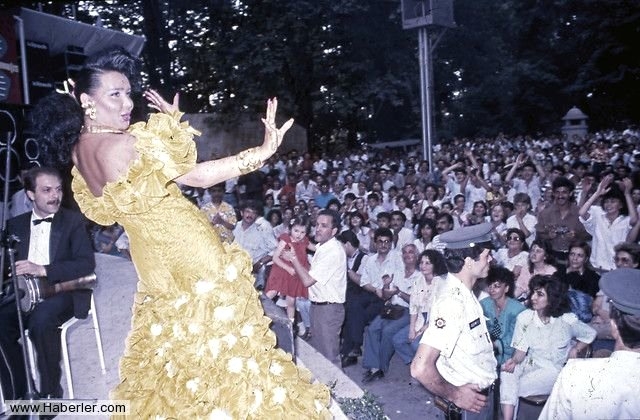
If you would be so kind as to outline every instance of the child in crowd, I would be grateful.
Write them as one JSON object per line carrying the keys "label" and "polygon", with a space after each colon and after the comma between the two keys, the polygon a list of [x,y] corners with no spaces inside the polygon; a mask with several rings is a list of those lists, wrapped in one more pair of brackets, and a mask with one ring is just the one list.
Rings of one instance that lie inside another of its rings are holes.
{"label": "child in crowd", "polygon": [[309,264],[306,252],[307,249],[312,250],[316,247],[308,240],[309,221],[307,216],[302,214],[295,217],[291,220],[289,233],[284,233],[278,238],[279,242],[273,256],[273,265],[265,289],[265,294],[268,298],[273,299],[277,295],[286,297],[286,309],[288,317],[293,323],[295,318],[296,302],[296,297],[308,298],[308,290],[299,279],[292,265],[284,261],[280,257],[283,250],[293,249],[302,265],[308,268]]}

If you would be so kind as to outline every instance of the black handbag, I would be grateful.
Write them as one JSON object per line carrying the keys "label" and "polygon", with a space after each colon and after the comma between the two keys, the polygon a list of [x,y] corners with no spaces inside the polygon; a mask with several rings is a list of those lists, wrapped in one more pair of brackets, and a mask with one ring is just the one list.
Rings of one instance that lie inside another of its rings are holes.
{"label": "black handbag", "polygon": [[403,306],[394,304],[389,304],[384,306],[381,313],[381,317],[384,319],[396,320],[401,318],[404,314],[405,309]]}

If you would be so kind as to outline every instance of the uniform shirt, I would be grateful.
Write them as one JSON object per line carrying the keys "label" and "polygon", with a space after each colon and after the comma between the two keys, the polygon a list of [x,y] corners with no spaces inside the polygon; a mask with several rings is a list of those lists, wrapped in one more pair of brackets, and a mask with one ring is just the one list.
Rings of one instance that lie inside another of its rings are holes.
{"label": "uniform shirt", "polygon": [[609,358],[579,359],[570,359],[562,370],[556,381],[552,391],[539,418],[543,420],[556,420],[569,419],[580,420],[603,419],[636,419],[640,417],[640,356],[638,352],[618,350],[613,352]]}
{"label": "uniform shirt", "polygon": [[312,278],[317,281],[308,288],[309,298],[312,302],[319,302],[344,303],[345,301],[347,278],[346,272],[347,264],[347,257],[342,245],[335,237],[324,243],[317,245],[316,251],[311,261],[309,273]]}
{"label": "uniform shirt", "polygon": [[589,210],[589,218],[585,219],[581,217],[579,218],[588,233],[592,235],[592,251],[590,261],[593,267],[605,270],[611,270],[616,268],[613,259],[615,254],[614,249],[615,245],[626,240],[627,235],[631,229],[629,222],[629,216],[619,216],[610,224],[603,209],[599,206],[591,206]]}
{"label": "uniform shirt", "polygon": [[256,263],[260,259],[268,255],[271,255],[277,246],[277,242],[270,225],[256,222],[251,225],[245,230],[242,226],[242,222],[238,222],[233,232],[233,234],[237,243],[250,254],[253,263]]}
{"label": "uniform shirt", "polygon": [[401,257],[399,253],[395,251],[390,251],[388,253],[382,262],[378,261],[378,255],[377,253],[370,256],[362,263],[357,273],[361,275],[360,284],[361,287],[369,284],[377,289],[383,288],[384,284],[382,278],[385,275],[394,276],[394,280],[397,277],[403,277],[404,273],[404,265]]}
{"label": "uniform shirt", "polygon": [[[27,259],[32,263],[44,266],[49,265],[50,261],[50,235],[52,222],[42,222],[37,225],[33,225],[33,220],[43,219],[32,212],[30,232],[29,251]],[[46,218],[55,216],[51,214],[44,217]]]}
{"label": "uniform shirt", "polygon": [[421,339],[421,343],[426,344],[440,351],[440,356],[436,363],[436,367],[444,379],[455,386],[461,386],[467,384],[475,384],[484,389],[493,383],[497,377],[496,369],[497,365],[482,309],[475,295],[454,275],[449,272],[442,290],[438,292],[429,319],[429,325]]}
{"label": "uniform shirt", "polygon": [[419,331],[428,319],[430,311],[435,299],[436,292],[445,281],[445,277],[441,276],[437,276],[432,279],[431,283],[427,283],[423,275],[416,277],[413,285],[412,286],[409,305],[409,313],[412,315],[417,315],[415,326],[415,331]]}

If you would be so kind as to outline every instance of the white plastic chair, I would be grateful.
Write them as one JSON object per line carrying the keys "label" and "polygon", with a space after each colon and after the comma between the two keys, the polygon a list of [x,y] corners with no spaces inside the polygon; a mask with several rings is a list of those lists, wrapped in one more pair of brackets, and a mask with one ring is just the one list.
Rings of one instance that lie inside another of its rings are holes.
{"label": "white plastic chair", "polygon": [[[73,317],[60,326],[61,334],[61,342],[62,356],[69,398],[74,400],[74,393],[68,348],[67,335],[68,329],[73,325],[84,320]],[[106,369],[100,330],[93,292],[90,299],[90,307],[87,319],[91,316],[93,323],[93,327],[95,335],[102,375],[106,374]],[[25,331],[27,339],[27,350],[29,355],[33,378],[35,382],[39,376],[38,374],[34,348],[29,336],[28,330]]]}

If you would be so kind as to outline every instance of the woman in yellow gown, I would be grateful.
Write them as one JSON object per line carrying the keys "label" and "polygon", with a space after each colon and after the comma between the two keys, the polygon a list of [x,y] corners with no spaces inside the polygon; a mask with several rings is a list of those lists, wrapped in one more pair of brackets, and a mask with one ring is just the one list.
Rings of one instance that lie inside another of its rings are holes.
{"label": "woman in yellow gown", "polygon": [[276,99],[269,100],[265,119],[266,135],[262,145],[231,157],[197,164],[193,135],[198,133],[185,122],[181,122],[177,94],[171,105],[152,90],[144,93],[151,106],[160,112],[151,115],[148,121],[130,125],[132,81],[137,80],[137,61],[122,49],[112,48],[90,57],[74,82],[73,95],[55,94],[44,99],[34,110],[34,120],[39,129],[41,149],[52,163],[63,164],[73,162],[72,185],[76,200],[86,216],[101,224],[120,223],[130,238],[131,255],[139,276],[133,309],[132,325],[120,365],[120,383],[111,393],[111,399],[130,400],[132,418],[234,418],[328,418],[329,391],[323,384],[313,383],[310,372],[296,367],[287,353],[274,348],[275,340],[254,289],[249,256],[235,244],[222,244],[205,216],[182,195],[176,182],[197,187],[206,187],[257,168],[274,153],[293,120],[288,121],[280,128],[275,127]]}

